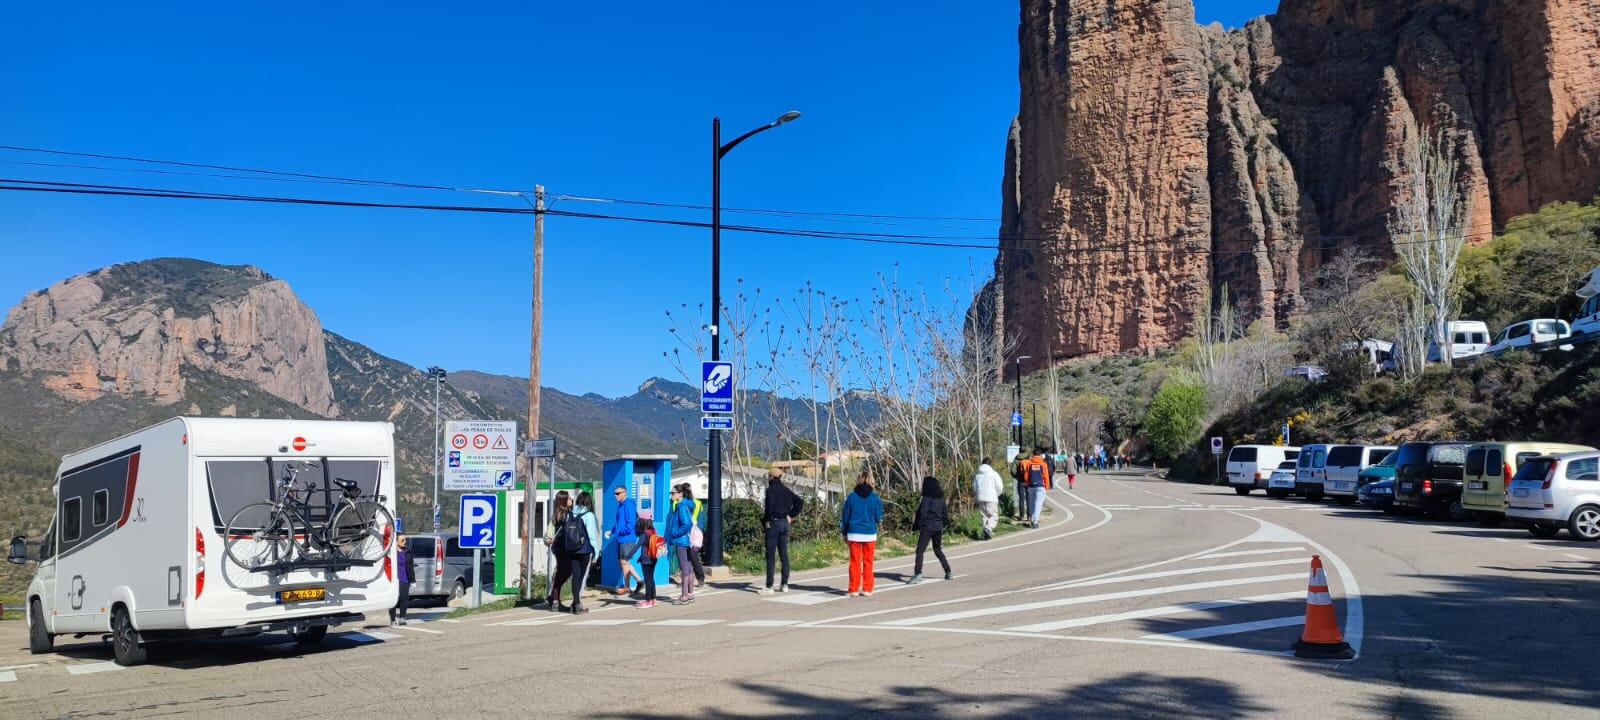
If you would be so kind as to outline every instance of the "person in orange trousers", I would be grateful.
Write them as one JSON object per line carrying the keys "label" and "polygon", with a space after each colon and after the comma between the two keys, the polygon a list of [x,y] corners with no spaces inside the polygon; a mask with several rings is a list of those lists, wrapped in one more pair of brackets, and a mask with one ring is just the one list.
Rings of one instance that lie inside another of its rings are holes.
{"label": "person in orange trousers", "polygon": [[880,524],[884,513],[881,498],[875,493],[873,477],[864,472],[859,478],[857,486],[847,497],[840,514],[841,530],[850,552],[848,596],[854,597],[858,595],[871,597],[874,589],[874,571],[875,549]]}

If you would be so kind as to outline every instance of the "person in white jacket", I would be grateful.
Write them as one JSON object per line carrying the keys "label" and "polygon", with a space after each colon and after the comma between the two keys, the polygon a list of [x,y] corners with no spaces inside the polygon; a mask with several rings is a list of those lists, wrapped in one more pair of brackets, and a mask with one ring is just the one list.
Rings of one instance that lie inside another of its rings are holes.
{"label": "person in white jacket", "polygon": [[989,458],[983,458],[974,480],[974,489],[976,501],[983,517],[983,525],[984,539],[991,539],[999,518],[999,499],[1004,487],[1002,478],[992,466]]}

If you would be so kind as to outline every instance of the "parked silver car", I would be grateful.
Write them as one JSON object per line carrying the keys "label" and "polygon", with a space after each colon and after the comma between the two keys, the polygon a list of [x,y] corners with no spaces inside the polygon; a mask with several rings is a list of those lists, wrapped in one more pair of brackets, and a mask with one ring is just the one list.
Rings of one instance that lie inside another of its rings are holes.
{"label": "parked silver car", "polygon": [[1584,451],[1536,457],[1525,462],[1514,477],[1509,491],[1507,517],[1530,522],[1529,531],[1539,537],[1554,537],[1564,526],[1574,539],[1589,541],[1600,540],[1600,452]]}
{"label": "parked silver car", "polygon": [[[472,586],[475,576],[472,566],[472,550],[459,548],[459,539],[455,535],[431,534],[409,534],[409,551],[415,561],[417,575],[411,583],[411,597],[418,600],[427,598],[442,602],[463,597]],[[493,578],[492,553],[485,553],[483,577]]]}

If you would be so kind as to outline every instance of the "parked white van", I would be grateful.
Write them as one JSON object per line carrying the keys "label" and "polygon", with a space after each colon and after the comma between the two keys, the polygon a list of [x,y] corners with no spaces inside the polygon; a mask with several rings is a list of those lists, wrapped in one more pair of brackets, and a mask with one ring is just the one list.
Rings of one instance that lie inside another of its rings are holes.
{"label": "parked white van", "polygon": [[1297,459],[1294,493],[1314,501],[1320,501],[1324,494],[1324,485],[1326,478],[1326,466],[1329,450],[1334,446],[1327,444],[1313,444],[1302,447]]}
{"label": "parked white van", "polygon": [[1296,460],[1301,448],[1269,445],[1239,445],[1231,449],[1226,460],[1226,476],[1229,484],[1240,495],[1248,495],[1252,489],[1264,489],[1272,471],[1285,461]]}
{"label": "parked white van", "polygon": [[[1480,321],[1457,320],[1447,323],[1447,331],[1451,340],[1451,358],[1457,360],[1482,354],[1488,349],[1490,342],[1490,335],[1487,325]],[[1442,355],[1436,344],[1430,338],[1426,361],[1436,363],[1441,361]]]}
{"label": "parked white van", "polygon": [[[1487,354],[1499,354],[1517,348],[1525,348],[1533,345],[1553,342],[1571,337],[1573,333],[1572,327],[1564,320],[1546,318],[1521,321],[1508,326],[1496,337],[1494,343],[1486,350]],[[1560,349],[1571,350],[1573,346],[1565,345]]]}
{"label": "parked white van", "polygon": [[[398,596],[393,561],[395,473],[393,427],[390,423],[278,420],[177,418],[63,457],[54,487],[57,514],[32,558],[25,537],[11,539],[10,562],[39,561],[25,596],[31,652],[48,653],[56,635],[111,635],[116,662],[125,666],[144,662],[149,642],[197,636],[234,636],[286,630],[299,644],[319,643],[329,628],[393,606]],[[335,536],[343,528],[353,528],[353,535]]]}

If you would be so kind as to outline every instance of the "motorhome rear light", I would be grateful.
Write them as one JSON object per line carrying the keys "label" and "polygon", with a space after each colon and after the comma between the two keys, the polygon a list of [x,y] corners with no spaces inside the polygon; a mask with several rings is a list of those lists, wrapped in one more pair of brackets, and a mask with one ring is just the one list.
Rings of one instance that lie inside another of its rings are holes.
{"label": "motorhome rear light", "polygon": [[1422,490],[1424,494],[1430,494],[1433,489],[1433,482],[1430,480],[1424,480],[1423,486],[1423,490]]}
{"label": "motorhome rear light", "polygon": [[195,598],[198,599],[203,592],[205,575],[204,573],[205,563],[205,544],[203,536],[199,528],[196,528],[195,533],[196,546],[195,555],[194,581],[195,587]]}

